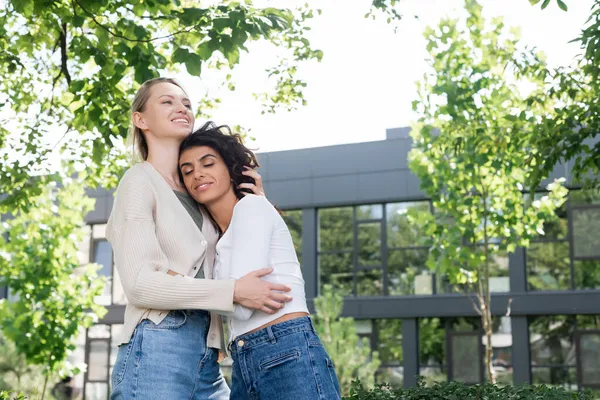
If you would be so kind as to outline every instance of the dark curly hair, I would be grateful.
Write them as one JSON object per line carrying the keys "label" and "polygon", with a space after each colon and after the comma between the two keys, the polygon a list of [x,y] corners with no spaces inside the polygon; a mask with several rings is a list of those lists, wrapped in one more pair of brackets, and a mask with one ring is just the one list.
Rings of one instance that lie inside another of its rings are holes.
{"label": "dark curly hair", "polygon": [[[191,148],[205,146],[212,148],[218,153],[224,161],[234,185],[233,186],[236,195],[240,200],[245,195],[241,192],[253,193],[248,189],[239,189],[238,185],[242,183],[255,183],[253,178],[242,174],[246,165],[252,168],[257,168],[260,166],[254,153],[244,145],[241,135],[232,133],[231,129],[225,125],[217,126],[213,121],[209,121],[200,128],[188,136],[181,144],[179,150],[180,155],[185,151]],[[180,178],[183,183],[183,177],[180,169],[179,172]]]}

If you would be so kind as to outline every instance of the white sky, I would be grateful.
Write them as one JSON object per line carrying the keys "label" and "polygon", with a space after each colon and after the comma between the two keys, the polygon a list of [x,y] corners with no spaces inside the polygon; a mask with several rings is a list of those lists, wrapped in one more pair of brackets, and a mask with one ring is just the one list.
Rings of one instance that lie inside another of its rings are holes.
{"label": "white sky", "polygon": [[[370,0],[308,0],[309,4],[322,9],[323,13],[312,21],[311,41],[314,47],[325,51],[322,63],[303,64],[300,74],[309,82],[304,94],[309,104],[294,112],[279,112],[275,115],[261,115],[259,106],[251,94],[264,88],[265,81],[263,67],[275,64],[276,54],[269,46],[256,44],[242,57],[241,64],[235,72],[236,91],[222,95],[223,102],[212,118],[219,124],[239,124],[250,129],[257,142],[252,145],[260,151],[273,151],[385,139],[385,128],[408,126],[414,117],[410,103],[416,99],[415,82],[420,79],[426,68],[425,59],[427,55],[422,32],[427,25],[435,25],[445,15],[455,16],[463,10],[463,0],[402,0],[399,6],[405,17],[400,23],[396,34],[382,17],[374,21],[365,19],[364,15],[369,10]],[[522,41],[545,52],[551,65],[568,65],[580,50],[577,43],[567,43],[577,36],[588,16],[594,0],[568,0],[569,12],[560,11],[553,0],[546,10],[530,5],[528,0],[481,0],[486,16],[504,16],[506,26],[521,26]],[[195,102],[210,82],[210,76],[203,77],[204,82],[181,73],[179,76]],[[273,4],[290,6],[298,1],[269,1]]]}

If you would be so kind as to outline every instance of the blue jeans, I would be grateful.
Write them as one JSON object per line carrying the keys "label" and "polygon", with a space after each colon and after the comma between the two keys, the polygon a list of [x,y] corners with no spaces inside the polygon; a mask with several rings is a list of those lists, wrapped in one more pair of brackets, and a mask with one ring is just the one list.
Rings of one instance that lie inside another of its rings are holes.
{"label": "blue jeans", "polygon": [[149,320],[143,320],[137,327],[129,343],[120,346],[111,379],[112,392],[110,400],[129,400],[133,399],[156,400],[229,399],[230,391],[217,363],[218,351],[205,345],[210,322],[210,313],[200,310],[175,310],[170,312],[158,326]]}
{"label": "blue jeans", "polygon": [[239,336],[230,345],[233,361],[231,400],[266,400],[277,399],[314,400],[318,399],[329,400],[341,399],[338,381],[332,362],[315,332],[309,317],[302,317],[267,327],[259,331]]}

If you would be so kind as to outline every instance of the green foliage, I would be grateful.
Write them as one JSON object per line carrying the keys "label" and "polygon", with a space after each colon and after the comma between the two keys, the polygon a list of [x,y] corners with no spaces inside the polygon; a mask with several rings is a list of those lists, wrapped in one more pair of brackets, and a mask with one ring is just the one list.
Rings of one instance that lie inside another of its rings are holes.
{"label": "green foliage", "polygon": [[331,285],[325,285],[320,296],[315,299],[316,313],[313,317],[315,328],[318,334],[334,364],[342,392],[347,393],[353,379],[359,378],[372,388],[374,382],[374,375],[380,364],[378,352],[371,352],[369,341],[365,338],[361,340],[357,334],[354,320],[350,318],[341,318],[343,303],[342,295],[334,291]]}
{"label": "green foliage", "polygon": [[571,399],[590,400],[594,398],[589,391],[578,393],[568,392],[563,388],[551,387],[543,385],[539,386],[531,385],[499,387],[491,384],[477,385],[467,385],[455,382],[436,383],[428,387],[421,380],[417,388],[391,388],[384,385],[373,389],[365,389],[360,381],[353,381],[349,396],[344,397],[345,400],[430,400],[484,399],[489,400],[567,400]]}
{"label": "green foliage", "polygon": [[[542,10],[546,8],[550,3],[551,0],[529,0],[530,4],[535,5],[541,2],[541,8]],[[564,11],[568,11],[568,7],[566,3],[562,0],[556,0],[557,5],[560,9]]]}
{"label": "green foliage", "polygon": [[[598,187],[600,174],[600,143],[598,136],[600,129],[600,85],[598,78],[600,71],[600,54],[598,50],[600,43],[600,0],[595,0],[588,19],[582,29],[580,35],[572,40],[580,44],[582,52],[574,61],[573,65],[559,67],[554,69],[546,68],[538,68],[538,74],[545,77],[545,88],[543,92],[533,94],[528,101],[533,104],[538,103],[552,104],[554,112],[541,114],[538,125],[530,134],[536,138],[535,146],[539,149],[534,161],[537,169],[530,186],[534,189],[544,177],[558,162],[573,161],[572,173],[579,182]],[[566,10],[567,6],[562,1],[556,0],[561,9]],[[549,0],[541,4],[543,9]],[[540,0],[531,2],[536,4]]]}
{"label": "green foliage", "polygon": [[29,365],[28,364],[23,354],[18,352],[14,344],[0,335],[0,390],[13,390],[22,392],[28,396],[39,395],[39,390],[44,384],[43,368],[39,366]]}
{"label": "green foliage", "polygon": [[[313,10],[304,8],[299,10],[254,7],[251,1],[238,2],[225,0],[201,7],[190,0],[140,2],[132,0],[87,1],[75,0],[0,0],[0,122],[0,178],[3,194],[8,195],[0,205],[4,207],[0,212],[22,207],[27,198],[37,195],[46,182],[30,178],[47,174],[52,168],[47,162],[52,151],[59,152],[68,164],[89,170],[88,185],[114,186],[128,161],[123,151],[123,142],[129,126],[129,107],[135,90],[146,80],[184,67],[192,75],[199,76],[207,68],[228,71],[239,63],[241,55],[251,41],[266,40],[281,49],[281,62],[267,72],[274,78],[274,97],[268,97],[266,108],[273,112],[278,104],[289,110],[305,102],[301,92],[306,83],[296,76],[299,62],[322,58],[322,52],[313,49],[305,36]],[[209,99],[213,105],[218,99]]]}
{"label": "green foliage", "polygon": [[544,65],[543,56],[532,51],[519,49],[517,31],[507,32],[500,17],[486,23],[481,14],[482,8],[475,0],[465,0],[468,16],[465,28],[461,28],[458,20],[443,19],[437,28],[427,28],[425,32],[432,71],[425,74],[418,87],[420,99],[413,103],[414,110],[421,116],[412,133],[414,147],[409,156],[410,169],[418,176],[423,190],[432,200],[436,215],[412,213],[413,220],[426,227],[426,232],[433,237],[428,265],[449,277],[451,283],[476,290],[477,308],[482,317],[482,323],[487,339],[486,363],[489,377],[492,381],[491,358],[490,266],[495,255],[514,251],[517,246],[527,247],[532,238],[543,234],[544,222],[554,218],[554,211],[564,203],[566,190],[559,181],[548,185],[548,195],[534,201],[524,199],[523,191],[535,169],[533,165],[535,150],[533,137],[522,132],[532,132],[538,124],[538,116],[550,112],[546,103],[530,103],[519,87],[525,83],[534,95],[545,90],[544,77],[536,74]]}
{"label": "green foliage", "polygon": [[50,183],[39,196],[29,199],[31,206],[27,211],[19,211],[1,224],[0,231],[0,284],[7,287],[12,298],[0,300],[0,327],[6,338],[16,345],[16,350],[25,357],[28,363],[44,366],[46,375],[55,372],[74,374],[78,373],[77,369],[65,364],[68,353],[74,349],[73,340],[81,327],[88,327],[105,313],[105,308],[94,304],[94,298],[101,294],[104,281],[96,275],[97,266],[81,266],[77,257],[78,245],[83,238],[84,215],[92,209],[93,203],[85,194],[83,187],[75,181],[65,180],[62,188]]}
{"label": "green foliage", "polygon": [[26,398],[24,393],[13,393],[8,391],[0,390],[0,400],[27,400],[27,396]]}

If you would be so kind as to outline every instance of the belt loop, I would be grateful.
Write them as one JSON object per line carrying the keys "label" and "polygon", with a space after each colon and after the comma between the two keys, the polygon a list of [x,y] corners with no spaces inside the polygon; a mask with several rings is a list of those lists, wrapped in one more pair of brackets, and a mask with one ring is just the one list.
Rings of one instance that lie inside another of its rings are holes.
{"label": "belt loop", "polygon": [[271,343],[274,344],[276,343],[276,339],[274,335],[272,330],[272,326],[267,326],[267,330],[268,336],[270,340]]}

